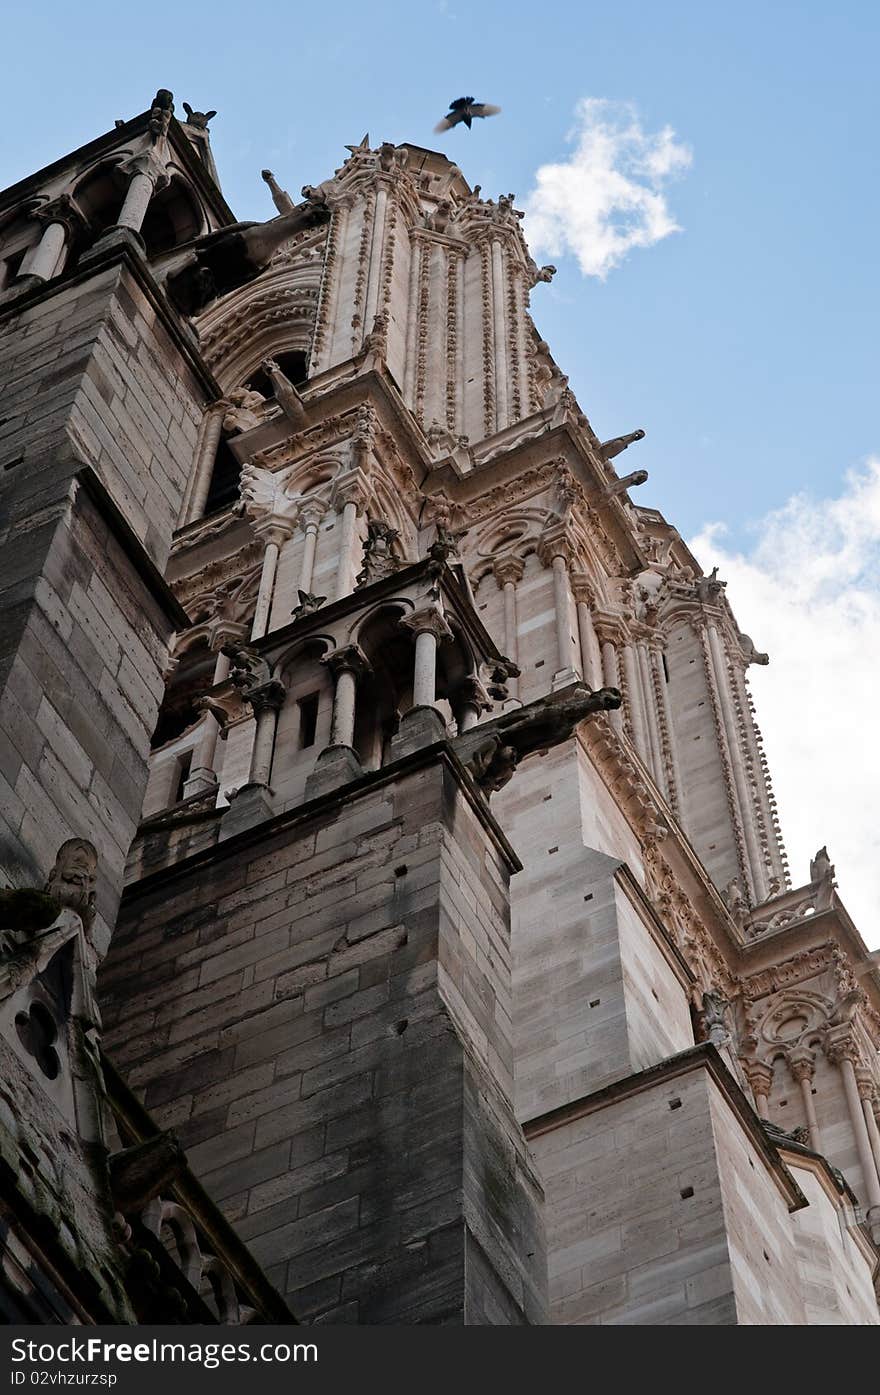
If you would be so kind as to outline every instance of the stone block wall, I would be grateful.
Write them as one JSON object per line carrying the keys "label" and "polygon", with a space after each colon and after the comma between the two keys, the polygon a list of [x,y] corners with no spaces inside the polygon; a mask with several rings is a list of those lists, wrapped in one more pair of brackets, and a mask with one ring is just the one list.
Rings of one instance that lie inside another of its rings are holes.
{"label": "stone block wall", "polygon": [[880,1321],[872,1278],[874,1259],[872,1248],[856,1233],[853,1209],[848,1199],[831,1184],[822,1166],[791,1153],[786,1161],[810,1205],[791,1216],[798,1257],[800,1280],[807,1320],[810,1325],[878,1325]]}
{"label": "stone block wall", "polygon": [[746,1132],[705,1065],[705,1047],[678,1058],[693,1063],[686,1071],[664,1069],[631,1079],[625,1088],[604,1092],[581,1117],[552,1117],[527,1129],[545,1186],[552,1322],[565,1324],[725,1325],[743,1323],[803,1324],[805,1320],[789,1213],[794,1187],[782,1194],[778,1173],[769,1171],[765,1153]]}
{"label": "stone block wall", "polygon": [[0,545],[3,551],[0,646],[0,860],[11,877],[28,882],[45,875],[61,842],[73,834],[94,840],[102,860],[99,938],[106,942],[120,892],[124,859],[138,822],[144,792],[149,741],[160,702],[168,641],[179,622],[155,568],[164,566],[193,452],[205,386],[198,377],[197,360],[162,322],[140,279],[118,261],[7,309],[0,317],[0,374],[3,380],[0,443]]}
{"label": "stone block wall", "polygon": [[647,911],[625,892],[618,876],[625,852],[632,868],[640,868],[639,850],[630,829],[575,739],[524,762],[513,781],[493,799],[493,806],[525,864],[514,885],[513,922],[517,1105],[518,1118],[527,1120],[577,1099],[692,1044],[694,1037],[682,978],[655,938],[660,932]]}
{"label": "stone block wall", "polygon": [[159,1122],[177,1129],[194,1169],[301,1318],[347,1322],[533,1322],[543,1320],[545,1275],[539,1190],[509,1103],[511,1077],[508,880],[514,862],[498,833],[462,792],[457,773],[435,750],[409,759],[301,809],[133,890],[124,907],[102,982],[108,1045]]}

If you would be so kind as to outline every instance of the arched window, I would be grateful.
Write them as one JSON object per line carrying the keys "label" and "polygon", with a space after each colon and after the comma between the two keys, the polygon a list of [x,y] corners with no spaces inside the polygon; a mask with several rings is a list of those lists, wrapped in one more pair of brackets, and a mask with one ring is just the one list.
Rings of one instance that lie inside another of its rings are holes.
{"label": "arched window", "polygon": [[81,240],[78,250],[82,251],[117,223],[126,192],[127,182],[125,174],[115,165],[101,165],[86,174],[74,190],[74,198],[88,225],[88,230]]}
{"label": "arched window", "polygon": [[203,224],[202,214],[188,186],[180,178],[173,178],[167,186],[155,194],[151,200],[141,228],[141,235],[144,241],[148,256],[152,257],[196,238],[202,230]]}
{"label": "arched window", "polygon": [[216,452],[210,485],[203,514],[207,515],[228,508],[238,499],[241,473],[241,463],[234,454],[226,437],[221,436]]}
{"label": "arched window", "polygon": [[[289,351],[271,355],[289,381],[295,386],[303,384],[307,380],[308,356],[304,351]],[[270,379],[263,369],[259,368],[248,379],[245,386],[261,393],[268,399],[274,398],[274,388]]]}
{"label": "arched window", "polygon": [[180,736],[186,729],[198,720],[199,713],[193,704],[196,698],[206,692],[213,685],[213,674],[216,657],[209,647],[207,639],[201,639],[182,655],[178,666],[172,676],[160,709],[156,727],[151,742],[151,749],[155,750]]}

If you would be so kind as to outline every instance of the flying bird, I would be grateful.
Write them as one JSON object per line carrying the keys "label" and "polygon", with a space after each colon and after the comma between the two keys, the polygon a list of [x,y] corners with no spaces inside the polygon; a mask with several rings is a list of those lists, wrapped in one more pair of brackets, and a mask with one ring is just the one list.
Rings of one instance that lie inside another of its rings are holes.
{"label": "flying bird", "polygon": [[463,121],[470,130],[473,118],[485,118],[499,113],[501,108],[495,105],[475,101],[472,96],[464,96],[451,102],[449,112],[437,125],[434,129],[438,133],[452,128]]}

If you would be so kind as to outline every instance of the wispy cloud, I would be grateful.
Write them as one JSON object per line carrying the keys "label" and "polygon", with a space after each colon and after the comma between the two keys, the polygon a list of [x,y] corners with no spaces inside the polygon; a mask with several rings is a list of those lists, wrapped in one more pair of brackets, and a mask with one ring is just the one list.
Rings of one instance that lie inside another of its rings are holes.
{"label": "wispy cloud", "polygon": [[536,171],[535,186],[526,199],[526,236],[535,255],[575,254],[583,274],[604,278],[633,248],[650,246],[680,229],[670,209],[664,190],[670,180],[682,174],[691,164],[692,154],[668,125],[656,133],[645,132],[635,106],[597,98],[581,98],[576,107],[575,124],[566,137],[575,146],[567,161],[543,165]]}
{"label": "wispy cloud", "polygon": [[744,552],[726,548],[723,525],[709,524],[690,544],[705,568],[718,563],[739,623],[772,658],[769,668],[749,670],[796,885],[808,880],[808,858],[825,842],[836,865],[840,895],[870,947],[880,947],[880,818],[877,813],[880,784],[880,749],[875,720],[880,682],[880,459],[873,459],[861,471],[849,473],[840,496],[826,500],[798,494],[759,523],[752,548]]}

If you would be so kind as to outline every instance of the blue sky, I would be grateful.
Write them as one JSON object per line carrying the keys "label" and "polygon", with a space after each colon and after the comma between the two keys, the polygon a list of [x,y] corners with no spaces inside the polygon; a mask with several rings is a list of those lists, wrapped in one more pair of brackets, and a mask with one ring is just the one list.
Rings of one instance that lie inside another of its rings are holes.
{"label": "blue sky", "polygon": [[[872,4],[676,3],[618,0],[613,5],[442,0],[424,4],[253,5],[151,3],[145,10],[92,1],[76,7],[50,2],[6,13],[7,50],[20,56],[4,73],[5,131],[0,183],[8,183],[145,107],[159,84],[199,108],[218,108],[212,131],[225,193],[240,218],[272,213],[258,170],[267,163],[290,190],[326,177],[367,128],[373,138],[440,144],[489,195],[512,190],[524,201],[540,165],[566,157],[575,104],[585,96],[635,103],[647,132],[669,125],[693,153],[692,167],[666,190],[670,209],[683,231],[631,256],[604,281],[581,275],[573,257],[558,258],[558,278],[533,294],[534,314],[600,435],[645,427],[637,462],[652,474],[639,499],[663,509],[686,534],[722,516],[737,541],[746,539],[749,523],[805,485],[823,494],[879,444],[876,416],[878,277],[877,67],[880,8]],[[503,115],[468,133],[462,128],[437,139],[431,129],[450,98],[463,91],[503,105]]]}
{"label": "blue sky", "polygon": [[[45,0],[5,13],[4,138],[0,152],[0,186],[14,181],[145,108],[160,85],[198,109],[218,108],[211,134],[226,196],[240,218],[261,218],[275,213],[258,173],[267,164],[291,193],[328,176],[360,136],[440,146],[488,196],[514,190],[521,208],[548,166],[571,170],[576,109],[586,98],[638,125],[648,154],[658,133],[692,158],[660,189],[666,220],[682,229],[632,252],[603,278],[584,276],[574,255],[544,255],[560,272],[533,294],[533,313],[598,433],[604,437],[643,427],[648,438],[625,457],[625,469],[647,467],[651,477],[636,498],[661,509],[696,546],[705,567],[720,562],[739,621],[773,662],[752,675],[797,885],[806,878],[808,857],[825,841],[837,865],[842,894],[871,944],[880,943],[880,824],[873,813],[880,781],[880,744],[872,737],[880,644],[880,472],[877,410],[880,210],[878,59],[880,6],[864,1],[717,4],[715,0],[620,0],[602,3],[436,0],[420,3],[253,4],[159,0],[137,7],[92,0],[76,6]],[[438,137],[431,130],[450,99],[466,92],[503,106],[501,117]],[[576,197],[591,198],[589,177]]]}

